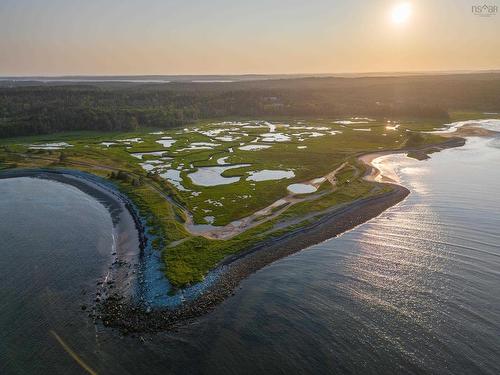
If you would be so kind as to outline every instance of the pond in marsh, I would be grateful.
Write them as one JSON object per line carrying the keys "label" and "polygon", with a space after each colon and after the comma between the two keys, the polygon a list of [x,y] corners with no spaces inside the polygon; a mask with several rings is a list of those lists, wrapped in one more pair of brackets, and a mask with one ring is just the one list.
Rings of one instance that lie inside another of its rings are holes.
{"label": "pond in marsh", "polygon": [[1,307],[0,374],[49,374],[86,373],[49,332],[54,331],[91,368],[101,374],[185,374],[283,373],[386,374],[417,373],[462,374],[500,374],[500,206],[500,174],[496,168],[500,163],[499,140],[471,138],[464,147],[433,154],[431,159],[423,162],[396,156],[390,158],[402,183],[413,192],[406,200],[374,219],[343,235],[276,262],[246,279],[236,294],[210,314],[176,331],[138,337],[123,337],[115,332],[94,325],[79,306],[95,289],[95,280],[105,271],[112,242],[112,221],[105,208],[92,198],[72,187],[50,181],[23,178],[0,180],[0,249]]}

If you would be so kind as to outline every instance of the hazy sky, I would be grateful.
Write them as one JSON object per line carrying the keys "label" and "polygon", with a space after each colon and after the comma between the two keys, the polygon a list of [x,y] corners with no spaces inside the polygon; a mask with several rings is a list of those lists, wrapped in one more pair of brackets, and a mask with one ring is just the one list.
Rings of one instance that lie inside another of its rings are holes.
{"label": "hazy sky", "polygon": [[[0,75],[69,74],[231,74],[254,73],[320,73],[443,70],[500,69],[500,14],[484,17],[472,14],[471,5],[484,3],[473,0],[410,0],[411,13],[405,22],[399,23],[392,19],[392,11],[395,5],[405,1],[379,0],[100,0],[0,0]],[[500,0],[493,0],[486,3],[500,6]]]}

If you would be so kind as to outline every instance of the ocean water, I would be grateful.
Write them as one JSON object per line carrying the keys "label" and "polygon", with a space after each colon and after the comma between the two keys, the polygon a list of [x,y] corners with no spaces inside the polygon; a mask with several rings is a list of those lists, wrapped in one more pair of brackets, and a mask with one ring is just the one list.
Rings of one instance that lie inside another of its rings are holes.
{"label": "ocean water", "polygon": [[[59,184],[56,188],[73,195],[71,200],[61,201],[62,192],[53,195],[39,185],[51,182],[25,179],[0,180],[0,251],[1,307],[0,314],[0,374],[47,374],[88,373],[81,363],[99,374],[254,374],[500,374],[500,170],[500,143],[498,139],[470,138],[464,147],[433,154],[430,160],[418,161],[399,156],[390,157],[400,181],[413,192],[408,198],[376,218],[342,235],[269,265],[244,281],[236,293],[210,314],[175,331],[139,337],[123,337],[113,331],[94,326],[79,309],[82,285],[90,285],[102,270],[110,240],[111,221],[104,208],[84,194]],[[79,364],[48,331],[54,330],[79,359]],[[81,229],[67,234],[66,241],[54,246],[52,241],[60,241],[61,232],[74,227]],[[47,207],[33,203],[28,210],[22,210],[27,195],[33,202],[46,201]],[[39,224],[52,222],[54,228]],[[67,204],[77,205],[68,212]]]}
{"label": "ocean water", "polygon": [[93,332],[95,327],[81,308],[82,304],[90,305],[95,295],[96,287],[95,280],[105,274],[113,243],[113,224],[108,210],[94,199],[72,186],[48,180],[29,178],[0,179],[0,374],[49,373],[51,368],[55,373],[62,373],[73,366],[73,360],[55,345],[54,334],[70,334],[74,337],[82,337],[80,332]]}

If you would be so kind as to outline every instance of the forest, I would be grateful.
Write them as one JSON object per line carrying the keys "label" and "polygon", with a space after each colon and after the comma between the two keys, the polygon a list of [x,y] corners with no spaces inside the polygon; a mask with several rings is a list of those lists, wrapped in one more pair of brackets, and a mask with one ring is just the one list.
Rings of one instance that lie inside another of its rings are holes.
{"label": "forest", "polygon": [[165,83],[83,82],[59,82],[17,81],[5,79],[0,81],[0,138],[80,130],[107,131],[131,131],[141,128],[175,128],[203,119],[245,117],[265,118],[288,117],[324,117],[367,116],[381,118],[392,118],[447,119],[450,111],[469,111],[500,112],[500,73],[484,73],[480,74],[426,75],[383,77],[319,77],[236,81],[232,82],[210,82],[204,83],[180,81]]}

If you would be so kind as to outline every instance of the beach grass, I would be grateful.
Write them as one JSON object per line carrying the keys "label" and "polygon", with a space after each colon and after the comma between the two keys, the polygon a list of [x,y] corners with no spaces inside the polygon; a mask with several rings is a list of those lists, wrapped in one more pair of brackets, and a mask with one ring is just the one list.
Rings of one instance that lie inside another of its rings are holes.
{"label": "beach grass", "polygon": [[[272,119],[278,133],[298,134],[309,130],[293,129],[289,127],[307,126],[325,130],[312,130],[322,136],[291,136],[287,142],[264,142],[268,128],[248,128],[235,131],[234,140],[221,140],[208,131],[220,128],[234,128],[238,126],[217,124],[222,120],[207,120],[194,124],[187,129],[169,129],[158,135],[159,128],[127,133],[75,132],[0,140],[0,168],[68,168],[81,170],[109,179],[132,200],[146,222],[151,235],[155,238],[153,245],[161,253],[165,263],[165,273],[173,286],[180,287],[199,281],[228,255],[237,254],[262,241],[307,225],[314,217],[342,204],[386,192],[390,187],[368,182],[362,179],[365,167],[355,160],[361,153],[424,147],[444,140],[438,135],[423,133],[443,126],[438,121],[409,119],[401,120],[376,119],[368,122],[351,125],[341,124],[338,119]],[[224,240],[212,239],[190,233],[185,225],[189,211],[194,224],[208,224],[207,217],[212,217],[214,226],[224,226],[251,215],[288,195],[287,186],[327,175],[345,162],[347,166],[338,172],[336,187],[327,182],[321,185],[315,198],[276,209],[243,232]],[[203,167],[217,166],[217,160],[223,158],[230,164],[245,164],[245,166],[226,170],[222,177],[239,177],[239,181],[230,184],[213,186],[197,186],[188,175]],[[159,174],[144,170],[140,164],[158,160],[158,156],[146,155],[141,161],[131,153],[164,151],[162,162],[168,163],[170,169],[178,171],[183,189],[164,179]],[[293,171],[293,178],[257,182],[247,179],[250,172],[263,170]],[[64,142],[72,146],[61,149],[47,150],[30,149],[31,145]],[[244,151],[239,147],[256,143],[272,146],[258,151]],[[176,142],[168,149],[157,142],[162,137],[169,137]],[[209,149],[188,149],[195,142],[215,144]],[[126,141],[135,138],[140,138],[142,142]],[[469,115],[462,113],[455,116],[462,118]],[[102,142],[117,143],[107,147]]]}

